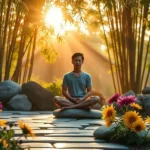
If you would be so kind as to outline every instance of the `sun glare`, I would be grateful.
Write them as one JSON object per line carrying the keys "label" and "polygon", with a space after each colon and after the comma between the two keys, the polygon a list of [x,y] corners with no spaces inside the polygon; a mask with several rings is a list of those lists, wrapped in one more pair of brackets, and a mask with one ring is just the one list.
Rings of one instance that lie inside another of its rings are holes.
{"label": "sun glare", "polygon": [[47,27],[51,26],[56,30],[60,30],[62,25],[64,21],[63,20],[63,16],[60,8],[56,7],[51,7],[48,11],[45,17],[45,20],[46,26],[49,26]]}
{"label": "sun glare", "polygon": [[[54,6],[54,7],[49,8],[49,10],[48,10],[46,14],[45,12],[45,25],[48,27],[53,27],[56,34],[63,35],[68,31],[77,31],[77,27],[73,24],[72,25],[69,21],[65,22],[64,19],[62,12],[60,8]],[[83,24],[84,23],[79,23],[79,27],[81,32],[87,35],[89,35],[89,32],[88,31]],[[77,20],[76,18],[73,19]]]}

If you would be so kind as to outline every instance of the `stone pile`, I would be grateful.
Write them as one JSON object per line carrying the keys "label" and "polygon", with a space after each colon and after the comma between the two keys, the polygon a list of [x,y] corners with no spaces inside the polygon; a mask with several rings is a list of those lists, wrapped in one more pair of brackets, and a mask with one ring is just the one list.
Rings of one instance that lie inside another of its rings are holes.
{"label": "stone pile", "polygon": [[18,110],[22,111],[37,110],[55,110],[57,107],[54,105],[53,100],[54,96],[51,92],[44,88],[40,85],[35,82],[31,81],[20,86],[20,85],[14,82],[9,80],[6,80],[0,83],[0,102],[2,102],[4,107],[4,110]]}

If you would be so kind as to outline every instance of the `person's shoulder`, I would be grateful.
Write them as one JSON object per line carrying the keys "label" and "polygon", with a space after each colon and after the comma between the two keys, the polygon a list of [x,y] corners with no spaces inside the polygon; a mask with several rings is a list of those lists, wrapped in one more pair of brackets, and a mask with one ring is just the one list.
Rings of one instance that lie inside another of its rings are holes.
{"label": "person's shoulder", "polygon": [[90,77],[92,76],[88,73],[86,72],[84,72],[82,73],[86,76]]}
{"label": "person's shoulder", "polygon": [[82,72],[86,75],[89,75],[90,77],[90,74],[84,71]]}
{"label": "person's shoulder", "polygon": [[72,72],[68,72],[63,75],[65,76],[70,76]]}

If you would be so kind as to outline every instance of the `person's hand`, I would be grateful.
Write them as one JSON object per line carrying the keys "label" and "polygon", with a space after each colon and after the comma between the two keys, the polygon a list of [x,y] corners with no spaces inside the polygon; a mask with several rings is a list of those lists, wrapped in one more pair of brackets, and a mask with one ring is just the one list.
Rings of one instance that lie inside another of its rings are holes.
{"label": "person's hand", "polygon": [[78,104],[84,101],[84,99],[82,98],[77,98],[76,101],[77,101],[76,104]]}
{"label": "person's hand", "polygon": [[77,102],[78,100],[72,97],[70,101],[76,104],[77,104]]}

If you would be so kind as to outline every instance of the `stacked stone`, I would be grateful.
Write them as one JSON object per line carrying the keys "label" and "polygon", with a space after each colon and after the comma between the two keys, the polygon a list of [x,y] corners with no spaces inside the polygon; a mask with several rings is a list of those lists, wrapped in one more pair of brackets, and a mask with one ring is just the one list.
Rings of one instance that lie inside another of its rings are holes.
{"label": "stacked stone", "polygon": [[0,83],[0,102],[2,102],[4,107],[3,110],[18,110],[22,111],[37,110],[54,110],[57,108],[54,104],[53,101],[54,95],[46,89],[44,88],[40,85],[35,82],[32,81],[24,84],[22,85],[20,85],[14,82],[9,80],[6,80]]}

